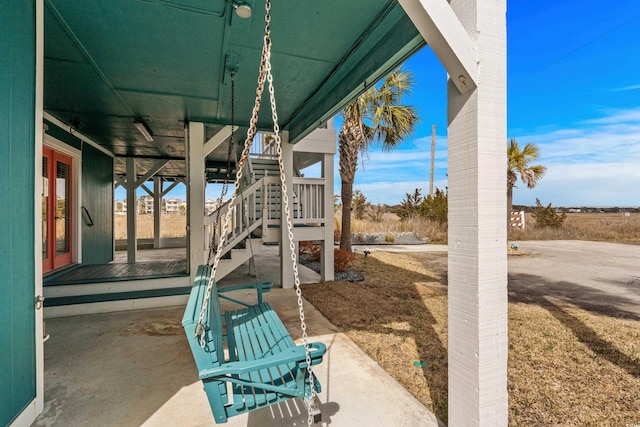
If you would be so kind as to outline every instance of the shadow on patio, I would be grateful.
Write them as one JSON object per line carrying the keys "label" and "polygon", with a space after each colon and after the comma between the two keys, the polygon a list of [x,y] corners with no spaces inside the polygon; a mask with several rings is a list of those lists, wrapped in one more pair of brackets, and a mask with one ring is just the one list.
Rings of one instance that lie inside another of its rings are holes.
{"label": "shadow on patio", "polygon": [[[213,419],[180,322],[184,311],[182,306],[50,319],[45,326],[51,337],[45,344],[45,409],[34,426],[82,426],[86,425],[125,426],[196,426],[213,425]],[[324,425],[351,426],[386,426],[393,425],[438,426],[435,416],[389,376],[311,305],[305,302],[305,311],[310,341],[322,341],[329,347],[323,363],[314,370],[322,385],[320,397]],[[301,401],[291,401],[230,419],[227,426],[292,426],[305,424],[306,414]],[[271,303],[295,339],[300,338],[299,321],[295,292],[283,289],[275,289],[264,298]],[[241,290],[236,296],[249,301],[254,296]],[[275,270],[260,262],[258,269],[266,272]],[[233,279],[237,283],[242,278],[239,272]],[[244,282],[250,282],[256,279],[244,276]]]}

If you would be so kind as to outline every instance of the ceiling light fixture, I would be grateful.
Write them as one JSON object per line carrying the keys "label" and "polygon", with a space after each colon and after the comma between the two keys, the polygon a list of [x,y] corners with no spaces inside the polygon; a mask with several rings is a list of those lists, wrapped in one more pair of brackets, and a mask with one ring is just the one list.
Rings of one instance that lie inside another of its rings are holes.
{"label": "ceiling light fixture", "polygon": [[153,137],[151,131],[144,122],[136,120],[134,123],[135,126],[145,139],[146,141],[151,142],[153,141]]}
{"label": "ceiling light fixture", "polygon": [[252,14],[252,12],[251,7],[247,4],[243,2],[235,2],[234,1],[233,6],[238,17],[245,19],[250,18]]}

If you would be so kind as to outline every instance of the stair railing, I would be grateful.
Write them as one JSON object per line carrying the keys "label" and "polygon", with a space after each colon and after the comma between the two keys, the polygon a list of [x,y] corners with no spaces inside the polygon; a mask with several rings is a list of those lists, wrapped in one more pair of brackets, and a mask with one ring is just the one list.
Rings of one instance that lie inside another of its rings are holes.
{"label": "stair railing", "polygon": [[316,225],[325,224],[325,180],[322,178],[313,178],[293,177],[293,190],[296,202],[294,211],[293,224]]}
{"label": "stair railing", "polygon": [[[233,205],[230,205],[230,200],[226,202],[205,217],[205,258],[207,257],[209,250],[209,245],[214,244],[217,249],[217,241],[223,233],[226,235],[225,242],[221,256],[223,256],[240,243],[261,225],[262,217],[262,213],[257,202],[257,194],[263,185],[262,178],[242,190],[237,196]],[[232,211],[231,220],[226,230],[222,229],[223,225],[223,221],[219,221],[216,225],[216,218],[220,209],[220,218],[224,218],[230,208]],[[211,241],[215,234],[215,242]]]}
{"label": "stair railing", "polygon": [[[281,197],[280,180],[278,176],[268,174],[266,170],[260,178],[254,176],[254,181],[241,190],[236,199],[233,206],[226,202],[205,217],[205,260],[208,253],[214,232],[216,237],[215,246],[222,233],[226,234],[226,243],[222,250],[222,257],[249,236],[256,229],[262,227],[263,235],[266,229],[280,227],[281,203]],[[324,225],[327,220],[333,220],[325,218],[325,178],[312,178],[294,177],[292,182],[293,194],[292,202],[293,218],[293,224],[298,225],[316,226]],[[220,209],[220,218],[224,218],[229,209],[233,210],[230,223],[226,230],[222,230],[222,221],[215,225],[215,219]]]}

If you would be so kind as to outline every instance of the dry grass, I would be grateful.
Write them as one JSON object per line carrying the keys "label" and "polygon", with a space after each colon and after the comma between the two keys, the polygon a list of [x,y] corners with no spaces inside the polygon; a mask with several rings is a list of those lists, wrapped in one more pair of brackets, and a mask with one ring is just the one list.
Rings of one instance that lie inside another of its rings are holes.
{"label": "dry grass", "polygon": [[514,228],[509,231],[509,240],[575,240],[608,241],[623,243],[640,243],[640,214],[634,213],[627,217],[622,213],[568,213],[567,218],[563,226],[558,228],[539,228],[535,226],[535,220],[527,213],[524,220],[527,225],[524,230]]}
{"label": "dry grass", "polygon": [[510,402],[510,425],[559,425],[622,426],[638,422],[640,411],[640,324],[638,320],[618,319],[593,313],[571,305],[556,305],[548,302],[538,305],[511,303],[509,307],[509,357],[508,382]]}
{"label": "dry grass", "polygon": [[[565,223],[561,228],[538,228],[530,214],[526,214],[526,222],[527,226],[524,230],[513,228],[509,230],[509,240],[575,240],[608,241],[624,243],[640,243],[640,214],[632,213],[629,217],[625,217],[623,213],[568,213]],[[381,222],[376,222],[366,219],[362,220],[352,219],[352,233],[374,233],[415,232],[421,238],[427,238],[432,243],[447,243],[447,230],[446,226],[421,218],[414,218],[402,222],[395,214],[385,213]],[[339,241],[340,218],[336,216],[334,223]]]}
{"label": "dry grass", "polygon": [[[402,222],[397,215],[390,213],[385,213],[381,221],[376,222],[366,219],[360,220],[352,218],[351,228],[352,234],[361,233],[391,233],[414,232],[421,238],[427,238],[432,243],[446,243],[447,237],[447,230],[446,226],[423,218],[412,218]],[[340,217],[334,217],[334,225],[336,230],[340,230]]]}
{"label": "dry grass", "polygon": [[[161,238],[186,237],[186,215],[161,215]],[[137,239],[153,238],[154,228],[153,215],[139,214],[137,217]],[[115,215],[115,240],[127,239],[127,220],[126,215]]]}
{"label": "dry grass", "polygon": [[[523,302],[511,301],[509,305],[509,357],[508,378],[509,400],[509,424],[517,426],[550,425],[628,425],[639,421],[640,405],[640,320],[621,319],[571,305],[556,304],[542,295],[527,295]],[[423,253],[399,254],[377,252],[367,257],[358,256],[355,266],[365,277],[365,281],[356,283],[333,282],[304,286],[304,296],[364,351],[441,419],[447,421],[447,301],[446,254]],[[426,362],[426,367],[415,367],[414,361]]]}

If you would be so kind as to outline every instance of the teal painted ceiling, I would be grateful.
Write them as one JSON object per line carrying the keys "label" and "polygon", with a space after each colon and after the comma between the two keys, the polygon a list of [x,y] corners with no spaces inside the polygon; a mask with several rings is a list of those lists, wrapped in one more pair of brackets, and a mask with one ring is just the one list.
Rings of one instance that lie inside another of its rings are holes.
{"label": "teal painted ceiling", "polygon": [[[231,121],[231,88],[228,67],[236,68],[236,124],[247,127],[253,105],[264,31],[264,0],[244,1],[253,5],[253,16],[246,20],[234,14],[232,0],[45,0],[45,111],[95,140],[118,157],[137,156],[142,165],[158,158],[174,159],[164,171],[166,175],[184,175],[184,121],[203,121],[211,135]],[[425,44],[423,40],[396,0],[272,0],[272,64],[280,123],[295,141],[333,115],[347,102]],[[260,129],[271,129],[271,114],[265,90],[259,124]],[[148,143],[133,125],[135,120],[144,121],[152,131],[154,140]]]}

